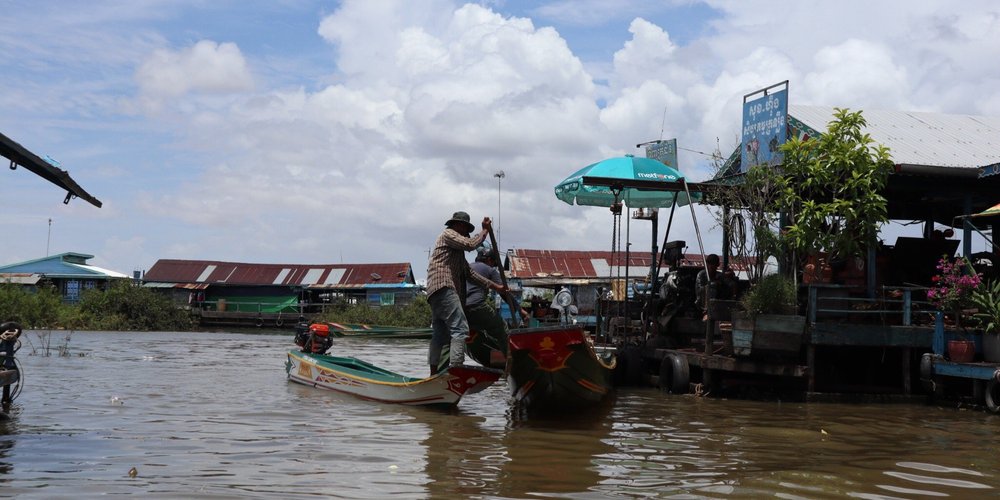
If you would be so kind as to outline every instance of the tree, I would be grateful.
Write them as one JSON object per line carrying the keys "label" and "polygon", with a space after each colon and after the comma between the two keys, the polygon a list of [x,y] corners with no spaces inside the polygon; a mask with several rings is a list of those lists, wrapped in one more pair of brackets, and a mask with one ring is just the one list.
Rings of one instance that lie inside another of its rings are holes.
{"label": "tree", "polygon": [[888,221],[887,200],[882,194],[893,167],[888,147],[876,145],[869,135],[861,131],[867,124],[860,111],[855,112],[835,107],[834,119],[829,123],[827,132],[816,138],[804,140],[793,138],[780,147],[784,157],[778,184],[778,207],[788,215],[790,223],[783,228],[781,238],[786,247],[806,255],[818,252],[827,252],[830,260],[845,259],[862,255],[876,240],[880,227]]}
{"label": "tree", "polygon": [[729,167],[722,159],[720,149],[716,148],[714,159],[716,188],[707,193],[710,206],[721,207],[710,210],[719,225],[727,230],[729,254],[744,267],[750,284],[758,284],[763,277],[770,257],[779,257],[781,250],[778,240],[778,172],[768,165],[751,166],[745,174],[725,176],[723,171]]}

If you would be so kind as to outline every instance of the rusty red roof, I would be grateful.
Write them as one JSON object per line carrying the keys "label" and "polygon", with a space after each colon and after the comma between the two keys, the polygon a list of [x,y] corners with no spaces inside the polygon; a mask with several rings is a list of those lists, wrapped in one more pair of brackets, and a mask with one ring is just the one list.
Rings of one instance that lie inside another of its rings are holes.
{"label": "rusty red roof", "polygon": [[[511,249],[507,255],[507,270],[510,277],[524,279],[543,278],[590,279],[608,278],[611,273],[616,273],[620,265],[624,271],[625,253],[620,251],[615,262],[611,263],[612,251],[541,250],[524,249]],[[649,252],[633,252],[629,256],[629,275],[635,277],[646,275],[653,260]],[[681,262],[682,266],[702,266],[702,258],[700,254],[685,253]],[[740,271],[746,267],[734,261],[732,265],[735,270]]]}
{"label": "rusty red roof", "polygon": [[[625,266],[625,256],[623,252],[619,252],[616,261],[612,263],[612,251],[545,250],[514,249],[507,254],[510,277],[516,278],[554,277],[577,278],[607,278],[611,267]],[[628,262],[630,269],[642,268],[648,270],[652,260],[649,252],[643,253],[632,252],[629,256]]]}
{"label": "rusty red roof", "polygon": [[412,269],[409,263],[335,264],[268,264],[194,260],[160,259],[146,273],[143,279],[147,282],[199,283],[211,284],[304,286],[314,288],[356,287],[370,285],[415,285]]}

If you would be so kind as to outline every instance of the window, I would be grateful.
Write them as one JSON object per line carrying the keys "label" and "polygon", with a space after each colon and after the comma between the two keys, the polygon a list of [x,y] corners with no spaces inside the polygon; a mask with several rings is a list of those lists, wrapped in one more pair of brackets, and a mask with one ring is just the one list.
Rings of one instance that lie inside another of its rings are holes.
{"label": "window", "polygon": [[71,302],[75,302],[79,300],[80,296],[80,286],[81,284],[79,280],[67,280],[65,283],[65,291],[64,295],[66,300]]}

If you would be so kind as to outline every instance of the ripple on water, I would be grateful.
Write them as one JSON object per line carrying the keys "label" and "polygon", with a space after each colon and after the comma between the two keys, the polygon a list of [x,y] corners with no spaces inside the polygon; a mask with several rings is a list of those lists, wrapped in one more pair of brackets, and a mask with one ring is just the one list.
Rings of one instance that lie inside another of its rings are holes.
{"label": "ripple on water", "polygon": [[[543,496],[582,498],[635,497],[713,498],[724,497],[834,498],[963,497],[991,495],[998,484],[994,452],[998,447],[995,416],[920,405],[882,406],[753,402],[667,395],[653,389],[620,389],[607,408],[567,415],[531,415],[510,406],[506,382],[465,398],[453,411],[383,405],[287,382],[283,366],[291,335],[224,333],[125,333],[75,332],[67,346],[83,356],[20,356],[27,382],[9,421],[0,423],[0,492],[22,498],[75,498],[110,495],[170,498],[521,498]],[[382,341],[367,339],[337,339],[336,354],[357,357],[409,375],[425,375],[426,340]]]}

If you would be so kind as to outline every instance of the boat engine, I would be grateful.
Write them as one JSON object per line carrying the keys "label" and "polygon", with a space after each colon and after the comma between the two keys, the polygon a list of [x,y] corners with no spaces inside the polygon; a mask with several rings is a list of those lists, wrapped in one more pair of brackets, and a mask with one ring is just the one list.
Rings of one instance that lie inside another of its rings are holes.
{"label": "boat engine", "polygon": [[20,343],[18,340],[22,332],[21,326],[18,323],[9,321],[0,324],[0,370],[9,369],[17,369],[16,362],[14,356],[16,352],[20,347]]}
{"label": "boat engine", "polygon": [[[296,343],[301,346],[303,352],[318,354],[324,354],[332,347],[333,339],[330,333],[329,325],[321,323],[315,323],[310,325],[305,335],[299,334],[296,335]],[[301,338],[303,343],[299,344]]]}
{"label": "boat engine", "polygon": [[295,334],[294,341],[297,346],[303,348],[309,339],[310,333],[309,329],[310,324],[306,322],[298,322],[295,328]]}
{"label": "boat engine", "polygon": [[21,344],[19,338],[22,332],[21,326],[15,322],[5,322],[0,325],[0,373],[3,373],[4,385],[0,386],[2,393],[0,397],[0,415],[6,415],[10,409],[11,403],[19,395],[21,388],[20,368],[15,356],[16,351],[20,348]]}

